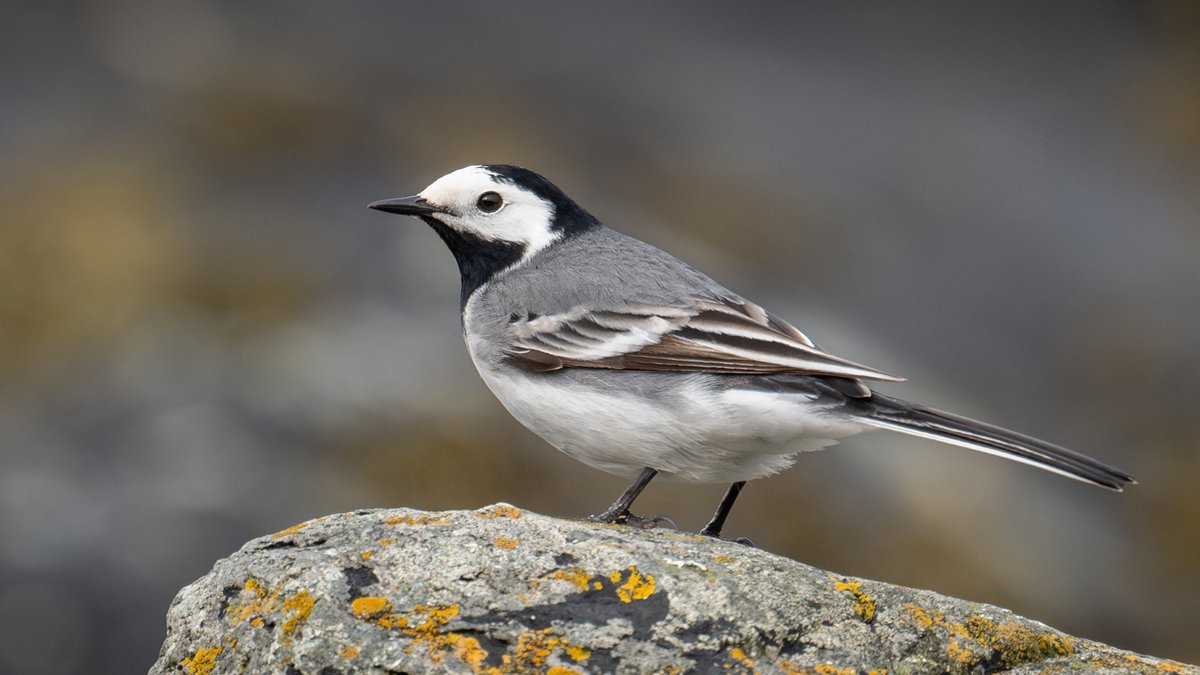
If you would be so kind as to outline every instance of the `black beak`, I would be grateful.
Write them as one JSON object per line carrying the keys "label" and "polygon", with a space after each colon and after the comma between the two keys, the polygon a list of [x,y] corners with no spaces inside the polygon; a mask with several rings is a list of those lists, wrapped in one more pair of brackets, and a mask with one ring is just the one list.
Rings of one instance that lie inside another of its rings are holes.
{"label": "black beak", "polygon": [[416,216],[429,216],[436,213],[447,213],[446,209],[433,205],[420,196],[407,197],[388,199],[373,202],[368,205],[369,208],[396,214]]}

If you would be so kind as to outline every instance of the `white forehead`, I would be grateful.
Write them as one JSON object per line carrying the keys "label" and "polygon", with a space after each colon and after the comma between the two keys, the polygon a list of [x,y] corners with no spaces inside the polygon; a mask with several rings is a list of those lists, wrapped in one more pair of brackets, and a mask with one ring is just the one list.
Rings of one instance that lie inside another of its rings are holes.
{"label": "white forehead", "polygon": [[435,204],[450,204],[462,201],[466,198],[473,199],[484,191],[497,189],[498,183],[495,176],[484,167],[475,165],[462,168],[445,175],[435,181],[421,192],[420,196]]}

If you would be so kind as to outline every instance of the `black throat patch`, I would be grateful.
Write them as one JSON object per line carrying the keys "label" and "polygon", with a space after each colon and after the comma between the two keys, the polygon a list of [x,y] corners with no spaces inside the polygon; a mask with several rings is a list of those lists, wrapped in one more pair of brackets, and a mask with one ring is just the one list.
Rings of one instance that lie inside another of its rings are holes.
{"label": "black throat patch", "polygon": [[513,242],[490,241],[474,235],[458,231],[430,217],[421,218],[434,229],[451,251],[459,267],[461,280],[460,309],[465,308],[467,301],[474,292],[498,273],[514,265],[521,260],[527,249],[525,245]]}

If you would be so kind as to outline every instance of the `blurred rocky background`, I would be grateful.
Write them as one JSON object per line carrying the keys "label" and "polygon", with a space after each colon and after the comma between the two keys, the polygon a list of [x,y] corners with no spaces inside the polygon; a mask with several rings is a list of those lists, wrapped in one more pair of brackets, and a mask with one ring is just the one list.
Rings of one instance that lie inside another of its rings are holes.
{"label": "blurred rocky background", "polygon": [[[1187,2],[845,3],[437,3],[191,0],[4,3],[0,38],[0,673],[142,673],[155,659],[172,595],[246,540],[317,515],[362,507],[471,508],[502,500],[551,515],[574,516],[602,510],[625,485],[560,455],[512,421],[477,379],[459,338],[457,271],[440,241],[420,223],[366,210],[369,200],[414,193],[445,172],[473,162],[517,162],[545,173],[614,227],[664,246],[787,318],[837,353],[911,378],[882,389],[1077,447],[1132,472],[1142,482],[1122,496],[966,451],[876,433],[801,459],[789,473],[750,485],[726,529],[767,549],[830,569],[1002,605],[1075,634],[1189,662],[1200,658],[1200,113],[1200,11]],[[724,488],[653,484],[638,505],[694,529],[703,524]]]}

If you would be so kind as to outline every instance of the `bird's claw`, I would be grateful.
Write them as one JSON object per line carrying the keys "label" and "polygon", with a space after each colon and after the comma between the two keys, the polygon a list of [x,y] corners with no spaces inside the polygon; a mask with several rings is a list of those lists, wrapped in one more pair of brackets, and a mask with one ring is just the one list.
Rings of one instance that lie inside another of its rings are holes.
{"label": "bird's claw", "polygon": [[721,541],[727,541],[753,548],[757,548],[755,544],[748,538],[744,537],[740,537],[732,539],[725,539],[721,538],[719,532],[712,532],[706,528],[701,530],[699,534]]}
{"label": "bird's claw", "polygon": [[657,515],[647,518],[641,517],[633,514],[627,510],[615,512],[607,511],[601,514],[589,516],[583,520],[587,522],[624,525],[638,529],[647,530],[656,528],[664,525],[672,529],[679,529],[670,517],[663,515]]}

